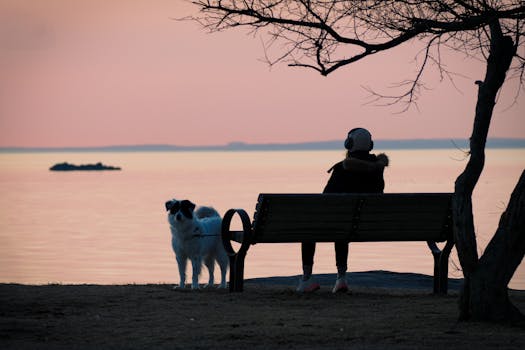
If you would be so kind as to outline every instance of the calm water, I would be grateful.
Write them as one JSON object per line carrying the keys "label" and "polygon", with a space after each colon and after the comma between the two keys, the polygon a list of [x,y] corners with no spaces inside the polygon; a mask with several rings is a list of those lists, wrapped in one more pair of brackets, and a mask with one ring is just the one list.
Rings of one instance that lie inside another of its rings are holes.
{"label": "calm water", "polygon": [[[252,214],[259,192],[287,192],[310,193],[320,192],[328,178],[326,170],[343,156],[342,151],[316,151],[311,152],[195,152],[107,153],[52,153],[0,154],[0,282],[37,283],[137,283],[178,282],[178,274],[170,243],[170,235],[163,203],[170,198],[188,198],[200,205],[212,205],[222,213],[232,207],[244,208]],[[459,149],[387,151],[392,165],[385,172],[386,192],[452,192],[454,180],[467,163]],[[474,195],[475,215],[479,247],[481,252],[495,231],[500,215],[525,164],[525,150],[507,150],[488,150],[486,166]],[[384,270],[433,274],[432,258],[425,243],[353,243],[350,248],[349,269],[353,271]],[[249,277],[292,275],[301,273],[299,244],[267,244],[253,246],[248,253],[245,275]],[[51,172],[47,169],[55,163],[65,161],[76,163],[93,163],[99,161],[124,168],[119,172]],[[318,244],[314,273],[335,273],[333,244]],[[512,288],[525,289],[525,268],[522,263],[511,283]],[[459,265],[454,254],[451,264],[450,277],[462,277],[455,265]]]}

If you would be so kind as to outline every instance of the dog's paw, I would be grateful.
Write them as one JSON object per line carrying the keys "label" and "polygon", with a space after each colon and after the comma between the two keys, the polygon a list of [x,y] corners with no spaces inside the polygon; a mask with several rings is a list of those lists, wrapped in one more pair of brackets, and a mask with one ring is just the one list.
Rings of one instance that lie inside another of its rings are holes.
{"label": "dog's paw", "polygon": [[184,290],[187,286],[187,285],[184,280],[180,280],[178,284],[174,284],[173,286],[173,290]]}

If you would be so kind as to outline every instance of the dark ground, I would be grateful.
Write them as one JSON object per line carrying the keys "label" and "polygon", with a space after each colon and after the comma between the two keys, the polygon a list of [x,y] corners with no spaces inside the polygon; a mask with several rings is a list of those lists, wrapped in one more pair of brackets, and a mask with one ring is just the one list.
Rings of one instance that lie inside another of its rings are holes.
{"label": "dark ground", "polygon": [[[449,296],[433,296],[429,288],[409,288],[405,285],[386,284],[388,288],[353,283],[348,294],[333,295],[327,285],[313,295],[299,295],[294,292],[295,280],[287,279],[269,279],[252,280],[246,283],[244,294],[231,294],[224,290],[176,291],[169,285],[51,285],[37,286],[0,284],[0,349],[111,349],[116,348],[145,349],[338,349],[525,349],[525,329],[484,323],[457,323],[457,291],[452,290]],[[525,291],[512,291],[511,296],[513,301],[521,310],[525,310]],[[391,277],[388,272],[377,272],[364,277],[383,281]],[[416,283],[417,276],[397,276]]]}

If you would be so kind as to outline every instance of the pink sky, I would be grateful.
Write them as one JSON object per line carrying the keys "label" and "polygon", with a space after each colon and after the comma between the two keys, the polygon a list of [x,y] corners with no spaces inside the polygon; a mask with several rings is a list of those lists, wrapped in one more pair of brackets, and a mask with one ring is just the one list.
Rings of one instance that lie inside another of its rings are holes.
{"label": "pink sky", "polygon": [[[280,65],[271,69],[259,59],[264,55],[260,38],[247,35],[239,30],[208,35],[194,23],[173,21],[197,10],[182,0],[45,0],[1,0],[0,8],[0,146],[51,147],[145,144],[206,145],[240,141],[252,143],[317,141],[343,139],[349,129],[358,126],[369,128],[376,139],[445,138],[464,139],[470,136],[477,89],[473,82],[484,77],[483,63],[450,55],[446,61],[449,69],[466,76],[455,79],[458,90],[429,73],[425,81],[432,90],[424,92],[417,108],[398,114],[400,107],[379,107],[365,104],[370,96],[361,86],[369,86],[387,94],[389,86],[414,74],[414,47],[407,46],[342,69],[325,78],[312,71]],[[495,109],[490,137],[525,138],[525,93],[520,95],[515,106],[516,82],[508,82]]]}

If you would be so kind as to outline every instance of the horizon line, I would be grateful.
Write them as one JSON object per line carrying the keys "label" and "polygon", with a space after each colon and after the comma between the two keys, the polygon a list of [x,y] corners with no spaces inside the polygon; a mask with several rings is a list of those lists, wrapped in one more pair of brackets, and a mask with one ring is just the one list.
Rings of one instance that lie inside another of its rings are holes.
{"label": "horizon line", "polygon": [[[342,140],[329,140],[323,141],[254,143],[239,141],[234,141],[220,145],[194,145],[156,144],[139,144],[92,146],[71,146],[55,147],[37,146],[33,147],[29,146],[6,146],[0,147],[0,152],[64,152],[87,151],[203,151],[235,151],[266,150],[270,151],[285,150],[339,150],[344,148]],[[438,138],[426,139],[417,138],[413,139],[380,139],[374,140],[375,149],[442,149],[465,148],[469,147],[468,139]],[[525,138],[508,138],[497,137],[493,138],[487,138],[486,148],[525,148]]]}

